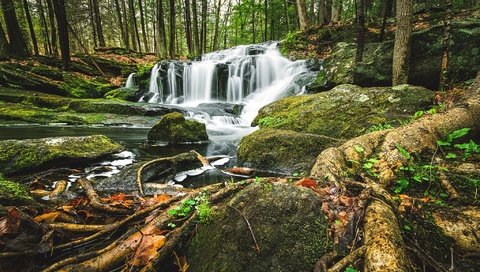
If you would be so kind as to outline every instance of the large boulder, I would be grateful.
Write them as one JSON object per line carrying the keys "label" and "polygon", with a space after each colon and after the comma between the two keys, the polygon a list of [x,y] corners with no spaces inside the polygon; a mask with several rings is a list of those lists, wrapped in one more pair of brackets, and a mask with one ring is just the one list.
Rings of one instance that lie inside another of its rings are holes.
{"label": "large boulder", "polygon": [[93,135],[95,136],[77,137],[57,137],[36,139],[18,140],[8,140],[0,141],[0,172],[7,175],[31,171],[54,166],[56,167],[75,164],[89,163],[111,154],[119,152],[124,149],[121,145],[102,135]]}
{"label": "large boulder", "polygon": [[434,93],[425,88],[406,85],[401,85],[393,87],[379,87],[363,88],[353,85],[340,85],[329,91],[316,94],[287,97],[263,107],[259,112],[252,125],[258,125],[262,128],[272,128],[323,135],[336,138],[350,138],[363,134],[372,126],[388,122],[405,120],[411,117],[416,111],[430,107],[434,98]]}
{"label": "large boulder", "polygon": [[279,174],[295,174],[308,173],[313,165],[318,154],[326,148],[341,143],[335,139],[319,135],[297,132],[289,130],[265,129],[261,129],[241,139],[238,149],[238,163],[244,166],[255,168],[257,170],[267,172],[273,172]]}
{"label": "large boulder", "polygon": [[[278,272],[303,271],[312,271],[317,260],[332,249],[332,239],[328,237],[329,225],[321,209],[322,202],[312,191],[287,184],[275,184],[259,182],[250,185],[239,193],[225,205],[220,206],[213,214],[213,219],[209,223],[199,225],[187,249],[187,256],[190,267],[188,271],[227,271],[232,272],[255,271],[274,271]],[[253,234],[259,247],[257,252],[252,236]],[[250,223],[251,231],[247,225],[246,219]]]}
{"label": "large boulder", "polygon": [[184,143],[191,143],[204,142],[208,141],[208,136],[205,124],[192,120],[186,120],[182,113],[175,112],[164,115],[149,131],[147,135],[148,142]]}
{"label": "large boulder", "polygon": [[[346,83],[352,83],[364,86],[387,86],[391,85],[393,46],[394,41],[390,40],[383,43],[369,43],[365,45],[363,61],[354,67],[356,43],[339,42],[334,46],[331,56],[325,59],[324,64],[327,76],[327,83],[323,86],[315,86],[312,91],[317,91]],[[450,30],[449,61],[449,70],[448,79],[458,82],[469,79],[474,78],[480,67],[480,47],[480,19],[474,17],[468,21],[454,21]],[[443,44],[443,25],[437,25],[430,28],[412,33],[412,43],[409,74],[409,83],[434,89],[438,88]],[[324,75],[320,73],[318,81],[323,81]]]}

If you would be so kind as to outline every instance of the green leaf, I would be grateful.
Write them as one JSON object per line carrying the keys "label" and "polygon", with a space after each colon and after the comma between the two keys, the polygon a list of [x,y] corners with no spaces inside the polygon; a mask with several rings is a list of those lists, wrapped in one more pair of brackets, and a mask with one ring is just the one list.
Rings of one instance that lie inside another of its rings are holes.
{"label": "green leaf", "polygon": [[354,147],[355,151],[359,153],[363,153],[365,151],[363,147],[359,145],[354,145]]}
{"label": "green leaf", "polygon": [[404,178],[397,180],[397,186],[394,191],[394,192],[398,194],[399,193],[401,193],[404,189],[408,187],[409,183],[410,182],[406,179]]}
{"label": "green leaf", "polygon": [[413,229],[408,225],[404,225],[403,227],[406,231],[410,231]]}
{"label": "green leaf", "polygon": [[403,156],[408,160],[412,159],[411,158],[411,157],[410,153],[401,146],[402,145],[396,144],[396,147]]}
{"label": "green leaf", "polygon": [[450,133],[447,138],[447,141],[451,142],[455,139],[462,137],[468,134],[470,130],[470,128],[461,128],[463,129],[456,130]]}
{"label": "green leaf", "polygon": [[176,215],[177,214],[177,210],[173,209],[171,209],[166,212],[170,215]]}
{"label": "green leaf", "polygon": [[451,145],[451,142],[446,141],[442,140],[437,140],[437,145],[443,147],[447,147]]}
{"label": "green leaf", "polygon": [[345,270],[345,272],[359,272],[357,270],[350,266],[351,267],[347,267]]}
{"label": "green leaf", "polygon": [[413,117],[414,120],[418,119],[424,115],[424,111],[419,111],[415,112],[415,113]]}
{"label": "green leaf", "polygon": [[457,155],[454,153],[449,152],[445,157],[447,159],[453,159],[457,158]]}

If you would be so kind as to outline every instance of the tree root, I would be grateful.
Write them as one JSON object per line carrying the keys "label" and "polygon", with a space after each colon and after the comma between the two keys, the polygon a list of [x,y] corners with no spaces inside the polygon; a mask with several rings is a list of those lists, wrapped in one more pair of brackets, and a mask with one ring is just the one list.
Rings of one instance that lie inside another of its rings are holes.
{"label": "tree root", "polygon": [[448,178],[444,172],[442,171],[440,171],[438,175],[438,178],[440,183],[443,188],[447,193],[449,195],[449,199],[452,200],[458,199],[460,196],[456,190],[452,185],[448,179]]}
{"label": "tree root", "polygon": [[109,213],[116,214],[130,214],[132,211],[126,209],[122,209],[109,206],[110,205],[102,204],[100,201],[98,196],[90,182],[88,180],[84,178],[80,178],[78,181],[79,183],[85,191],[86,194],[92,208]]}
{"label": "tree root", "polygon": [[56,230],[66,231],[74,233],[97,232],[105,229],[110,226],[108,225],[86,225],[82,224],[62,223],[52,223],[47,225],[50,227]]}
{"label": "tree root", "polygon": [[358,259],[363,257],[364,253],[365,255],[366,248],[365,246],[361,246],[352,252],[327,270],[327,272],[332,272],[343,271],[341,270],[347,266],[347,265],[352,263]]}

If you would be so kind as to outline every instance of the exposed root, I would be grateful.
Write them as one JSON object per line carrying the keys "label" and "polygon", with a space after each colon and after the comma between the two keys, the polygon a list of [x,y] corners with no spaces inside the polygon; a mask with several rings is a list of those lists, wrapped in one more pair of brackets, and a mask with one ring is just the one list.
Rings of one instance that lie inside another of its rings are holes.
{"label": "exposed root", "polygon": [[62,180],[57,182],[55,188],[49,195],[49,199],[51,199],[51,200],[56,198],[66,190],[68,183],[66,180]]}
{"label": "exposed root", "polygon": [[449,195],[449,199],[452,200],[458,199],[460,196],[456,190],[451,184],[446,175],[443,171],[440,171],[438,175],[438,178],[440,183],[443,188],[447,193]]}
{"label": "exposed root", "polygon": [[100,201],[98,196],[90,182],[88,180],[84,178],[80,178],[78,181],[80,185],[81,185],[85,192],[92,208],[109,213],[116,214],[130,214],[132,211],[126,209],[122,209],[109,206],[110,205],[102,204]]}
{"label": "exposed root", "polygon": [[103,230],[109,226],[110,225],[88,225],[82,224],[62,223],[52,223],[47,225],[53,229],[75,233],[95,232]]}
{"label": "exposed root", "polygon": [[358,259],[363,257],[364,253],[365,255],[366,248],[365,246],[361,246],[352,252],[327,270],[327,272],[332,272],[343,271],[343,270],[347,265],[352,263]]}

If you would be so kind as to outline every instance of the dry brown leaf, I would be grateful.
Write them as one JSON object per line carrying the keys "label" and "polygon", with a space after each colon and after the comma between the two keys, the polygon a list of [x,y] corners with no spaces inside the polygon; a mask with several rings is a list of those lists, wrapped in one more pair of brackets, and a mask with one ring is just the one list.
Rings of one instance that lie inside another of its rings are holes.
{"label": "dry brown leaf", "polygon": [[20,231],[20,224],[22,220],[22,216],[21,211],[14,207],[9,207],[8,210],[8,215],[0,219],[0,236],[4,235],[5,234],[10,234],[19,233]]}
{"label": "dry brown leaf", "polygon": [[57,211],[53,211],[55,212],[51,212],[45,213],[41,215],[35,217],[34,220],[39,223],[42,222],[49,224],[50,223],[54,223],[59,216],[61,212]]}
{"label": "dry brown leaf", "polygon": [[316,181],[310,178],[304,178],[295,183],[295,185],[304,187],[309,188],[316,188],[317,186],[317,185]]}
{"label": "dry brown leaf", "polygon": [[155,257],[159,249],[164,245],[166,241],[166,237],[162,235],[144,235],[141,242],[136,251],[135,255],[131,261],[131,265],[136,266],[142,266],[146,265],[149,261]]}
{"label": "dry brown leaf", "polygon": [[189,267],[186,256],[181,256],[179,257],[176,252],[174,252],[175,260],[175,264],[178,266],[179,272],[187,272]]}

